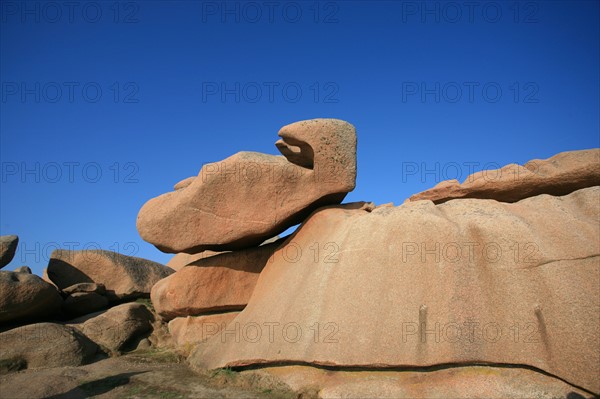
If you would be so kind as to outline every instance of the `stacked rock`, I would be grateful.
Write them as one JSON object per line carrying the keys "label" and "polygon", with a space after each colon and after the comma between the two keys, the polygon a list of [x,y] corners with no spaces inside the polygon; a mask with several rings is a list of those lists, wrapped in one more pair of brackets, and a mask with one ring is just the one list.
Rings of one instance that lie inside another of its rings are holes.
{"label": "stacked rock", "polygon": [[181,252],[170,262],[177,272],[156,284],[152,290],[151,298],[158,315],[169,322],[169,329],[176,343],[183,346],[203,340],[220,330],[246,306],[262,271],[284,240],[259,244],[303,220],[318,207],[340,203],[355,186],[356,172],[356,131],[350,123],[334,119],[315,119],[289,124],[279,131],[280,138],[275,144],[283,156],[277,156],[248,152],[240,152],[220,162],[204,165],[198,176],[188,178],[176,184],[173,191],[148,201],[139,212],[137,223],[138,231],[143,238],[165,252]]}

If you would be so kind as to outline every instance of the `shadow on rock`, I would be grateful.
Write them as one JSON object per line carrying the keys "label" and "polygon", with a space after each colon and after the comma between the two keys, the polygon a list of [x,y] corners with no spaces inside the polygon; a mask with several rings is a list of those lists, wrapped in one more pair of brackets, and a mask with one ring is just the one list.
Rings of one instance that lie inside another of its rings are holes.
{"label": "shadow on rock", "polygon": [[76,387],[64,393],[50,396],[46,399],[63,399],[86,398],[92,397],[106,393],[118,387],[126,385],[130,383],[130,377],[137,374],[145,373],[147,371],[142,371],[138,372],[134,372],[122,373],[106,377],[83,383]]}

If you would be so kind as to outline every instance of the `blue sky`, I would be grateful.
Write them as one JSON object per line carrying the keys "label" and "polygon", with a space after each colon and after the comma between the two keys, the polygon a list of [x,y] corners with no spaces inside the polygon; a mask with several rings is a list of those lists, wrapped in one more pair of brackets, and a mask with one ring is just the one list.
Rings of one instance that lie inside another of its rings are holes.
{"label": "blue sky", "polygon": [[145,201],[167,191],[179,180],[197,174],[204,163],[219,161],[241,150],[279,154],[274,146],[279,128],[294,121],[319,117],[341,118],[356,125],[358,137],[358,186],[345,200],[402,203],[407,197],[449,178],[464,180],[469,172],[551,156],[562,151],[599,147],[600,6],[598,1],[447,2],[433,1],[304,1],[240,2],[202,1],[12,2],[0,1],[0,71],[2,85],[0,119],[1,194],[0,234],[19,234],[20,247],[8,270],[27,264],[40,275],[53,248],[109,249],[166,263],[172,255],[164,254],[140,239],[135,226],[136,215]]}

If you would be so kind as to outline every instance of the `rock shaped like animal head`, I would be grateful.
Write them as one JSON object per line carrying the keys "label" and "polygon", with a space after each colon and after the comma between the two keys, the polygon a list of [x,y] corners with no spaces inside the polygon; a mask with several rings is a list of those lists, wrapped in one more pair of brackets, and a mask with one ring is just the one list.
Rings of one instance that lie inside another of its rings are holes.
{"label": "rock shaped like animal head", "polygon": [[[329,183],[339,185],[341,190],[351,191],[355,187],[356,171],[356,147],[357,143],[355,127],[349,123],[336,119],[313,119],[292,123],[281,128],[278,134],[281,138],[275,144],[288,161],[305,168],[311,169],[320,174],[330,176]],[[332,181],[331,176],[336,176]]]}

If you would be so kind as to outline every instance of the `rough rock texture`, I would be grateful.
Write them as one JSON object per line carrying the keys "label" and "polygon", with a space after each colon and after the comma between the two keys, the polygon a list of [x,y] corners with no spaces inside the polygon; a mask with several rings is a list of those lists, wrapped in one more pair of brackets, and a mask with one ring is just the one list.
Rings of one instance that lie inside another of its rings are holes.
{"label": "rough rock texture", "polygon": [[102,250],[83,250],[79,251],[61,250],[56,250],[52,253],[47,270],[48,276],[55,284],[61,290],[78,283],[90,283],[103,284],[106,289],[106,296],[112,301],[148,296],[153,285],[158,281],[174,272],[173,270],[155,262],[140,258],[122,255],[114,252]]}
{"label": "rough rock texture", "polygon": [[[171,268],[177,271],[186,266],[189,265],[198,260],[210,257],[224,252],[219,252],[208,250],[204,251],[196,254],[179,253],[174,256],[170,260],[166,265],[166,266]],[[279,235],[278,235],[263,242],[261,245],[265,245],[270,243],[275,242],[280,239]]]}
{"label": "rough rock texture", "polygon": [[172,337],[174,344],[181,348],[190,348],[200,342],[205,341],[225,328],[227,324],[237,316],[240,312],[230,312],[194,317],[179,317],[172,320],[168,323],[168,330]]}
{"label": "rough rock texture", "polygon": [[19,238],[15,235],[7,235],[3,236],[0,236],[0,269],[10,263],[14,256],[17,248]]}
{"label": "rough rock texture", "polygon": [[0,323],[11,322],[22,322],[51,317],[60,310],[62,299],[56,288],[44,281],[36,275],[18,272],[0,271]]}
{"label": "rough rock texture", "polygon": [[176,254],[166,265],[176,271],[196,261],[216,255],[223,252],[219,252],[208,250],[198,253],[194,254],[180,253]]}
{"label": "rough rock texture", "polygon": [[[275,253],[263,271],[248,305],[227,327],[227,335],[216,336],[199,345],[189,358],[192,366],[209,368],[293,362],[326,365],[373,367],[420,367],[447,364],[498,364],[523,365],[541,370],[596,393],[600,392],[600,335],[600,187],[591,187],[560,197],[541,195],[513,203],[470,199],[451,201],[437,206],[429,201],[411,202],[398,207],[350,209],[353,205],[326,207],[315,212]],[[262,334],[258,341],[238,338],[259,324]],[[273,328],[272,341],[267,328]]]}
{"label": "rough rock texture", "polygon": [[109,302],[107,298],[94,292],[74,292],[67,297],[63,303],[62,308],[64,312],[73,317],[79,316],[91,313],[108,307]]}
{"label": "rough rock texture", "polygon": [[23,273],[32,274],[32,273],[31,269],[27,266],[22,266],[15,269],[14,272],[19,273]]}
{"label": "rough rock texture", "polygon": [[96,293],[103,296],[106,292],[106,288],[103,284],[89,283],[79,283],[71,286],[67,287],[62,290],[63,293],[69,295],[75,293],[84,293],[91,292]]}
{"label": "rough rock texture", "polygon": [[[293,366],[271,367],[260,370],[261,374],[271,375],[287,384],[293,391],[318,391],[318,397],[330,399],[336,398],[353,399],[375,398],[388,399],[429,399],[433,398],[444,399],[466,399],[479,398],[512,399],[534,398],[539,399],[576,398],[593,398],[591,394],[556,378],[529,369],[517,367],[513,368],[492,366],[454,366],[450,365],[436,369],[414,370],[340,371],[303,366]],[[243,374],[256,371],[244,371]]]}
{"label": "rough rock texture", "polygon": [[560,153],[546,160],[532,160],[523,165],[511,164],[497,170],[485,170],[472,174],[461,184],[456,180],[443,181],[433,188],[411,196],[409,201],[430,200],[437,204],[453,199],[466,198],[491,199],[506,202],[515,202],[525,198],[541,194],[564,195],[582,188],[600,185],[600,149],[589,149],[591,150],[572,151]]}
{"label": "rough rock texture", "polygon": [[174,190],[178,190],[186,187],[190,185],[196,178],[196,176],[191,176],[181,181],[174,185]]}
{"label": "rough rock texture", "polygon": [[10,368],[11,363],[16,366],[12,369],[29,368],[37,368],[71,366],[77,366],[85,363],[92,359],[97,350],[97,346],[83,335],[71,327],[50,323],[38,323],[12,329],[0,334],[0,363]]}
{"label": "rough rock texture", "polygon": [[177,317],[198,315],[203,313],[226,310],[241,310],[248,302],[261,272],[268,262],[270,257],[281,243],[277,242],[239,251],[225,253],[197,260],[155,284],[151,292],[151,300],[156,311],[162,319],[167,320]]}
{"label": "rough rock texture", "polygon": [[177,190],[152,199],[143,206],[138,215],[137,227],[141,237],[163,251],[175,253],[179,252],[196,253],[206,249],[220,251],[241,249],[257,245],[269,238],[300,222],[313,210],[323,205],[339,203],[355,187],[356,169],[356,139],[355,128],[346,122],[334,119],[315,119],[286,125],[278,132],[281,139],[275,144],[284,157],[251,152],[240,152],[220,162],[205,165],[195,179],[187,179],[177,185]]}
{"label": "rough rock texture", "polygon": [[143,304],[137,303],[126,303],[112,308],[107,311],[80,324],[74,326],[81,330],[89,338],[102,347],[111,351],[119,351],[128,343],[136,337],[150,330],[153,319],[153,315]]}

